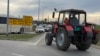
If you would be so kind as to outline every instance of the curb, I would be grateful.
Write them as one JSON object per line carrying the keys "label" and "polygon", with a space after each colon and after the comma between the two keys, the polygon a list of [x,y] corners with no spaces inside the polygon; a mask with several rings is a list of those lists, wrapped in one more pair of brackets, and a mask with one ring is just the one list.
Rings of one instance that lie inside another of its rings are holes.
{"label": "curb", "polygon": [[91,46],[93,47],[100,50],[100,46],[94,45]]}

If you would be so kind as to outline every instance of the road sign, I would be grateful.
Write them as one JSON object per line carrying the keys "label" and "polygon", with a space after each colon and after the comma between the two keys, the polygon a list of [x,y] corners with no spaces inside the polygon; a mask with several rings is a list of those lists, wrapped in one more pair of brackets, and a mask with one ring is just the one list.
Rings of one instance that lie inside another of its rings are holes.
{"label": "road sign", "polygon": [[13,19],[9,19],[9,21],[8,19],[9,25],[13,25]]}

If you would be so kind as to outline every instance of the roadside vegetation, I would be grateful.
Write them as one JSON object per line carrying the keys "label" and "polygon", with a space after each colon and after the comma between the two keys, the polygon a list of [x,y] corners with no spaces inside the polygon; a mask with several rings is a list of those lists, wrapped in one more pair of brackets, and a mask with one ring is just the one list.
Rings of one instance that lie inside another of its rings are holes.
{"label": "roadside vegetation", "polygon": [[36,27],[36,26],[33,26],[32,28],[34,32]]}
{"label": "roadside vegetation", "polygon": [[[95,29],[100,30],[100,25],[99,25],[95,27],[97,28]],[[99,35],[99,41],[97,45],[99,45],[100,47],[100,33]]]}
{"label": "roadside vegetation", "polygon": [[100,47],[100,39],[97,45],[99,45]]}
{"label": "roadside vegetation", "polygon": [[99,35],[99,42],[96,44],[100,46],[100,33]]}
{"label": "roadside vegetation", "polygon": [[100,30],[100,25],[95,27],[97,28],[95,29]]}
{"label": "roadside vegetation", "polygon": [[26,41],[30,39],[31,38],[33,38],[39,34],[11,34],[8,36],[4,35],[0,35],[0,40],[11,40],[22,41]]}

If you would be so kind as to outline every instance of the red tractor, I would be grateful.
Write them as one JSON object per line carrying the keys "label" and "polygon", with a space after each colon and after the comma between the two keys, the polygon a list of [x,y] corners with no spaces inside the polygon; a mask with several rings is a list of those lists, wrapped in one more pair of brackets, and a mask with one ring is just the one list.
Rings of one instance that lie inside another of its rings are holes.
{"label": "red tractor", "polygon": [[[54,38],[55,38],[55,41],[57,45],[57,48],[63,51],[65,51],[69,48],[70,44],[77,45],[75,46],[79,49],[78,50],[86,51],[84,50],[90,49],[88,48],[92,45],[90,44],[96,44],[98,42],[98,38],[97,36],[98,32],[94,30],[94,25],[92,24],[87,23],[86,18],[86,12],[84,10],[70,9],[66,9],[68,10],[63,10],[59,11],[58,21],[53,24],[52,31],[47,33],[45,39],[46,45],[50,45],[49,46],[51,45]],[[53,12],[53,19],[55,16],[55,12]]]}

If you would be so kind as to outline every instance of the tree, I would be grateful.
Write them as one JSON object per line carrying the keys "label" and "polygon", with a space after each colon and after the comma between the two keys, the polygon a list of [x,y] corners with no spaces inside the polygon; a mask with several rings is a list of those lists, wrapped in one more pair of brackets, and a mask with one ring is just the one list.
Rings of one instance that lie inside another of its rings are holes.
{"label": "tree", "polygon": [[47,18],[46,19],[45,17],[44,22],[47,22]]}

